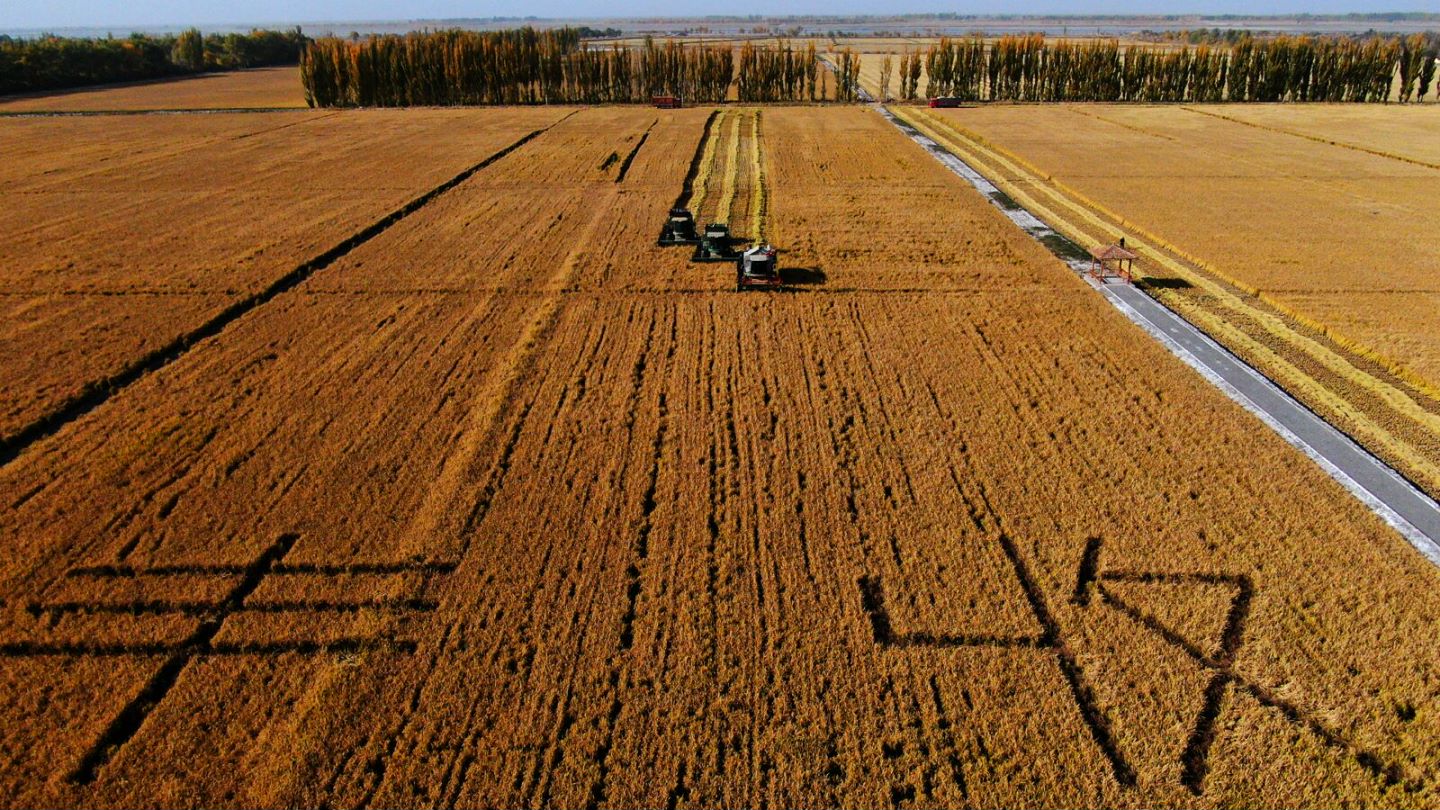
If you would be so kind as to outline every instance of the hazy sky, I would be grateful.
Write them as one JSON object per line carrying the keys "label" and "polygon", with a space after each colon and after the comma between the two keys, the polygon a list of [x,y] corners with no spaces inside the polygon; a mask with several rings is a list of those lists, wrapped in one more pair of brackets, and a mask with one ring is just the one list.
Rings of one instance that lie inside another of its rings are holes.
{"label": "hazy sky", "polygon": [[530,0],[526,2],[494,2],[454,0],[257,0],[239,3],[227,0],[0,0],[0,30],[54,27],[139,26],[340,20],[378,20],[502,16],[583,17],[703,14],[848,14],[918,12],[1069,14],[1100,13],[1210,13],[1281,14],[1302,12],[1323,13],[1405,10],[1440,12],[1440,0],[1386,0],[1382,4],[1340,0],[1189,0],[1182,6],[1161,0],[1041,0],[1021,5],[1009,0],[965,0],[960,4],[938,0]]}

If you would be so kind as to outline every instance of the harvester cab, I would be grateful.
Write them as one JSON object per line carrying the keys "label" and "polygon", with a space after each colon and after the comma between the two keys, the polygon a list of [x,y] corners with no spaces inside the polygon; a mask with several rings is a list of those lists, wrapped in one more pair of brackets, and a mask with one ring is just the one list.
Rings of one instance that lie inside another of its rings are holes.
{"label": "harvester cab", "polygon": [[778,269],[777,250],[768,244],[760,244],[745,250],[737,260],[736,290],[741,291],[752,288],[768,288],[773,289],[781,287],[782,279]]}
{"label": "harvester cab", "polygon": [[732,239],[727,225],[722,223],[714,223],[706,225],[698,245],[691,260],[697,262],[716,262],[731,261],[737,259],[737,254],[732,245]]}
{"label": "harvester cab", "polygon": [[672,208],[658,240],[659,246],[690,245],[697,244],[699,240],[696,234],[695,221],[693,216],[689,210],[682,208]]}

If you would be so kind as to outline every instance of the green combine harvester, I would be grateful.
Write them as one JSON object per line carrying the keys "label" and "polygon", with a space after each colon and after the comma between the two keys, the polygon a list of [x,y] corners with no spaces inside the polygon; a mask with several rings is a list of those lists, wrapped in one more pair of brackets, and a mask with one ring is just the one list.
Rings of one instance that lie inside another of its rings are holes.
{"label": "green combine harvester", "polygon": [[722,223],[706,224],[702,236],[690,261],[697,262],[728,262],[735,261],[738,254],[732,243],[732,238],[727,225]]}
{"label": "green combine harvester", "polygon": [[688,209],[676,207],[671,209],[657,241],[658,246],[695,245],[700,241],[696,233],[694,217]]}

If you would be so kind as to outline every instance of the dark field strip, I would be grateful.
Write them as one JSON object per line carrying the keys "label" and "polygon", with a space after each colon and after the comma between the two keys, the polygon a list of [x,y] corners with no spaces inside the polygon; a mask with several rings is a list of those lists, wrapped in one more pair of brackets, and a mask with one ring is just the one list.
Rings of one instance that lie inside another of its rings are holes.
{"label": "dark field strip", "polygon": [[[270,570],[270,575],[308,575],[339,576],[357,574],[392,574],[408,572],[437,573],[451,573],[457,568],[458,563],[443,561],[405,561],[325,565],[305,563],[289,564],[278,564]],[[249,570],[244,565],[168,565],[145,567],[137,567],[126,565],[97,565],[73,568],[66,575],[72,577],[129,578],[141,577],[194,576],[238,576]]]}
{"label": "dark field strip", "polygon": [[141,615],[180,614],[190,616],[209,616],[227,611],[237,613],[287,613],[291,612],[350,613],[368,610],[387,611],[433,611],[439,606],[436,600],[405,598],[401,599],[377,599],[357,601],[300,600],[247,603],[233,608],[208,602],[152,600],[117,603],[101,603],[74,601],[51,603],[35,603],[27,606],[26,610],[33,615],[96,614]]}
{"label": "dark field strip", "polygon": [[33,444],[57,432],[66,425],[90,412],[149,373],[161,369],[181,358],[199,342],[219,334],[242,317],[301,284],[317,272],[324,269],[484,169],[507,156],[573,115],[573,111],[548,126],[535,130],[404,205],[321,254],[297,266],[262,290],[235,302],[198,327],[155,349],[109,377],[88,384],[83,391],[10,436],[0,439],[0,466],[7,465]]}
{"label": "dark field strip", "polygon": [[[1075,654],[1064,641],[1060,627],[1049,607],[1044,595],[1021,556],[1012,538],[1002,533],[999,540],[1035,619],[1042,629],[1041,636],[941,635],[922,632],[899,634],[894,631],[884,600],[883,589],[879,579],[866,576],[858,580],[862,606],[870,621],[873,639],[878,646],[901,649],[915,647],[997,647],[1034,648],[1053,652],[1058,666],[1067,683],[1074,702],[1093,739],[1110,764],[1116,781],[1120,786],[1133,787],[1136,783],[1136,772],[1117,745],[1111,721],[1100,707]],[[972,515],[978,526],[984,527],[978,515]]]}
{"label": "dark field strip", "polygon": [[349,654],[373,651],[396,652],[412,655],[418,648],[418,642],[406,639],[360,637],[332,639],[327,641],[305,640],[274,642],[216,643],[205,645],[186,643],[135,643],[113,644],[78,643],[20,642],[0,644],[0,658],[81,657],[132,657],[177,655],[196,658],[210,656],[276,656],[286,654],[308,655],[325,654]]}
{"label": "dark field strip", "polygon": [[624,159],[618,172],[615,182],[618,184],[623,182],[636,156],[645,143],[658,120],[657,118],[646,129],[640,138]]}
{"label": "dark field strip", "polygon": [[[134,737],[153,710],[173,688],[181,673],[192,661],[194,654],[191,650],[209,648],[226,621],[223,616],[202,621],[184,644],[185,651],[173,653],[159,670],[153,674],[140,694],[131,700],[111,722],[101,737],[86,753],[70,776],[72,782],[86,784],[94,781],[99,771],[111,758],[116,751]],[[232,589],[223,602],[228,611],[237,608],[259,587],[269,569],[286,555],[299,536],[286,533],[275,540],[247,570],[240,581]]]}
{"label": "dark field strip", "polygon": [[693,192],[693,184],[699,170],[706,144],[710,138],[714,137],[713,132],[714,124],[719,114],[720,110],[713,110],[707,118],[703,130],[702,135],[698,140],[682,185],[682,189],[675,202],[673,207],[684,207],[688,205]]}
{"label": "dark field strip", "polygon": [[[1217,725],[1225,696],[1232,686],[1250,694],[1262,705],[1280,712],[1292,725],[1309,730],[1326,745],[1343,752],[1387,785],[1399,785],[1412,792],[1422,789],[1423,782],[1397,763],[1389,762],[1269,690],[1244,678],[1233,669],[1245,636],[1246,626],[1256,589],[1249,576],[1203,572],[1185,573],[1100,570],[1101,540],[1091,537],[1084,548],[1073,603],[1088,606],[1092,592],[1099,595],[1101,603],[1141,625],[1212,673],[1181,758],[1181,783],[1195,796],[1203,795],[1211,749],[1218,734]],[[1170,584],[1191,583],[1228,588],[1234,592],[1216,652],[1212,654],[1103,586],[1105,582],[1124,582],[1142,584]]]}
{"label": "dark field strip", "polygon": [[[241,613],[354,613],[367,610],[428,613],[439,607],[436,600],[408,597],[343,600],[314,599],[249,601],[266,578],[285,571],[284,559],[299,539],[298,533],[282,534],[246,566],[174,566],[156,569],[108,566],[76,570],[92,578],[116,577],[126,579],[161,570],[162,575],[217,574],[235,579],[225,596],[213,602],[178,600],[143,600],[119,603],[90,603],[74,601],[29,604],[26,608],[33,616],[54,618],[70,614],[179,615],[196,618],[197,624],[187,637],[178,642],[101,643],[58,641],[23,641],[0,644],[0,658],[163,657],[163,661],[141,689],[112,719],[67,777],[72,784],[89,784],[127,743],[139,733],[152,713],[166,700],[191,662],[210,656],[259,656],[345,654],[379,651],[413,654],[418,648],[417,641],[379,636],[345,638],[333,640],[292,640],[231,643],[217,640],[230,618]],[[429,565],[420,560],[385,566],[369,566],[391,572],[421,570],[449,570],[448,565]],[[331,566],[291,566],[288,573],[313,573]],[[346,566],[335,566],[337,572],[348,573]]]}

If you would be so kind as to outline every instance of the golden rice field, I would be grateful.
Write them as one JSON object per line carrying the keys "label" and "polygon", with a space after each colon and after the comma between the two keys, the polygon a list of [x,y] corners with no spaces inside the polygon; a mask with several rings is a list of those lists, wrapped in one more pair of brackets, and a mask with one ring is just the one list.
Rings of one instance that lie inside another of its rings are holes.
{"label": "golden rice field", "polygon": [[[58,411],[68,416],[0,461],[0,806],[194,807],[1335,806],[1435,807],[1440,801],[1440,572],[1304,456],[1145,335],[972,189],[868,107],[532,108],[0,120],[8,240],[0,266],[10,313],[0,328],[7,440]],[[777,244],[790,290],[733,293],[733,267],[688,263],[688,250],[654,245],[667,209],[685,194],[703,213]],[[1266,189],[1350,191],[1333,205],[1400,192],[1300,171],[1287,180],[1227,152],[1203,186],[1221,200],[1240,200],[1232,176]],[[1043,182],[1017,173],[1065,151],[1025,146],[1007,109],[973,123],[1015,149],[975,158],[1038,200]],[[1251,139],[1283,136],[1177,109],[1133,127],[1234,127]],[[906,113],[961,150],[973,119]],[[1220,320],[1239,310],[1205,308],[1202,268],[1177,295]],[[1025,109],[1085,131],[1093,111]],[[159,346],[172,353],[132,378],[111,378]],[[66,401],[110,379],[104,398],[67,411]],[[1394,160],[1364,168],[1391,179],[1420,168]],[[1190,233],[1163,219],[1150,225],[1182,246]],[[1150,190],[1170,182],[1156,161]]]}
{"label": "golden rice field", "polygon": [[[989,107],[941,111],[901,111],[1083,244],[1099,244],[1123,236],[1142,250],[1153,293],[1259,367],[1310,406],[1433,493],[1440,492],[1440,328],[1433,268],[1440,265],[1440,246],[1422,235],[1440,227],[1440,213],[1429,202],[1440,190],[1440,171],[1425,162],[1430,146],[1424,131],[1440,122],[1440,107],[1427,105],[1358,109],[1321,106],[1181,106],[1062,105],[1032,108]],[[1331,143],[1324,133],[1336,131],[1327,114],[1353,123],[1367,116],[1375,125],[1352,128],[1348,141]]]}
{"label": "golden rice field", "polygon": [[166,109],[179,110],[282,108],[304,108],[307,104],[294,66],[252,69],[208,74],[169,80],[83,88],[67,91],[6,97],[0,97],[0,113],[133,111]]}

